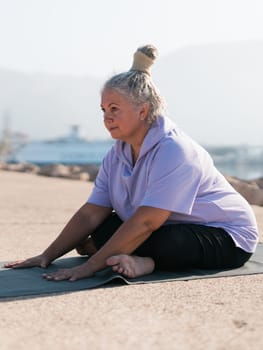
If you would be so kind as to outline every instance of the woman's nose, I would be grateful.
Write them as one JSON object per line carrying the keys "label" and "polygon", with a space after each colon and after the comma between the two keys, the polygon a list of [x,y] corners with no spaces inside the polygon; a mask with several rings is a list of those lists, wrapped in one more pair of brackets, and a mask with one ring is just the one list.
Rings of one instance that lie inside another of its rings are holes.
{"label": "woman's nose", "polygon": [[105,112],[104,113],[103,117],[105,122],[113,121],[113,117],[112,117],[111,113]]}

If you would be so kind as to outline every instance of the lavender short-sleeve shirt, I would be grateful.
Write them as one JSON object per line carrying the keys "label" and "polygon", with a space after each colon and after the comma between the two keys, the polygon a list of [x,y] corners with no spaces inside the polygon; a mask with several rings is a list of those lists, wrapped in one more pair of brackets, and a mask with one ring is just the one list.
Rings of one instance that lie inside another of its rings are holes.
{"label": "lavender short-sleeve shirt", "polygon": [[173,123],[168,118],[160,117],[156,123],[152,126],[145,138],[136,163],[133,168],[130,145],[118,140],[104,159],[94,185],[93,190],[88,200],[89,203],[113,208],[122,220],[128,219],[141,206],[147,206],[169,210],[171,214],[166,224],[189,223],[220,227],[230,234],[236,245],[249,252],[254,252],[258,238],[257,226],[254,214],[250,206],[245,199],[238,194],[215,167],[211,158],[205,150],[186,135]]}

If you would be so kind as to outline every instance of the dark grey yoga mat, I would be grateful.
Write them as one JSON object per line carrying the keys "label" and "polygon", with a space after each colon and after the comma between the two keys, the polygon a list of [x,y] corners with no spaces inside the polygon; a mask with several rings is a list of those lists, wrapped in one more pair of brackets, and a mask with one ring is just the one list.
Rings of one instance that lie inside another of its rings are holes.
{"label": "dark grey yoga mat", "polygon": [[141,277],[133,279],[127,279],[122,276],[112,272],[110,268],[97,273],[94,277],[73,282],[65,281],[56,282],[44,280],[41,275],[46,271],[54,271],[60,268],[66,268],[78,265],[85,261],[84,257],[63,258],[59,259],[52,263],[48,269],[35,268],[23,269],[6,269],[2,267],[4,263],[0,263],[0,298],[9,298],[34,295],[37,296],[52,293],[61,293],[95,288],[106,284],[111,281],[122,281],[128,284],[153,283],[197,279],[247,275],[263,273],[263,244],[259,244],[256,251],[248,262],[243,266],[237,269],[221,270],[211,270],[193,269],[179,272],[155,271],[151,274]]}

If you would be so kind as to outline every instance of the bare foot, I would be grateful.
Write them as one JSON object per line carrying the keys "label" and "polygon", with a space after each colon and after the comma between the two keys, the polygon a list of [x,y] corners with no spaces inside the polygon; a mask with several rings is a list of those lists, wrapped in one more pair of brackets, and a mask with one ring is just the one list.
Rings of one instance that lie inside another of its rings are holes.
{"label": "bare foot", "polygon": [[127,277],[132,278],[133,278],[149,274],[154,270],[155,264],[152,258],[148,257],[140,257],[133,255],[119,254],[121,255],[116,255],[111,257],[107,259],[107,265],[112,266],[113,271],[117,272]]}

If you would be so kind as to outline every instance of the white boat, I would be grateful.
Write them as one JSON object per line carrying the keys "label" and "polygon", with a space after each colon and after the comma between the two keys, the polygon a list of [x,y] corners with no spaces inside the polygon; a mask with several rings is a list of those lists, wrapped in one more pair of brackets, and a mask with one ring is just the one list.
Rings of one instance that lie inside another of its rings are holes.
{"label": "white boat", "polygon": [[28,143],[21,147],[12,154],[9,157],[8,161],[18,163],[31,163],[40,165],[57,163],[64,164],[100,164],[107,151],[110,149],[113,144],[113,140],[100,140],[88,141],[79,137],[79,129],[77,125],[72,126],[70,134],[68,136],[52,140],[42,141],[33,141]]}

